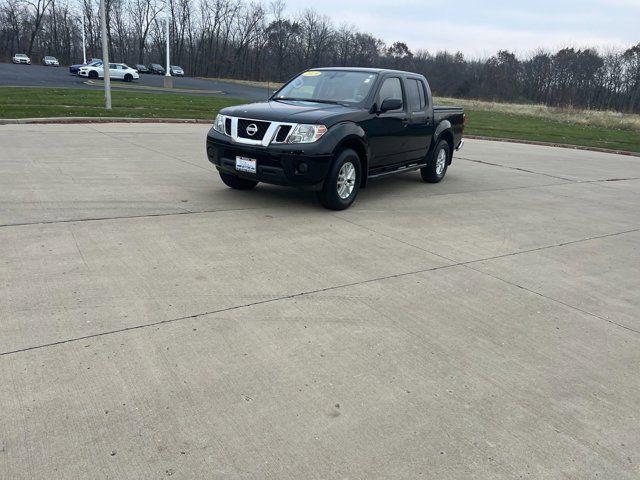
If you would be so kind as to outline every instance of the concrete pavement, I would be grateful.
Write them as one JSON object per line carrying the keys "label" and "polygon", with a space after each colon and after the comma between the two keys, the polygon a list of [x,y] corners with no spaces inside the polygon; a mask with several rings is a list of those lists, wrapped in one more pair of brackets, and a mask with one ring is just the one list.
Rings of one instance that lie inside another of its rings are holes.
{"label": "concrete pavement", "polygon": [[640,462],[640,158],[497,142],[469,141],[440,185],[422,184],[417,173],[372,182],[349,211],[336,213],[320,209],[312,193],[262,185],[249,193],[226,189],[204,157],[204,125],[1,125],[0,131],[0,479],[44,478],[387,479],[639,478]]}

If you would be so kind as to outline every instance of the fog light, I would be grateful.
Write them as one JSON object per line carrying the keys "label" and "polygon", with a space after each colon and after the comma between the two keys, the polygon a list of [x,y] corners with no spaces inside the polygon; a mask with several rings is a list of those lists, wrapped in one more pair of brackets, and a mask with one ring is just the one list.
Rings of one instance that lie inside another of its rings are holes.
{"label": "fog light", "polygon": [[306,163],[302,162],[298,164],[297,168],[298,172],[303,174],[307,172],[308,170],[308,166]]}

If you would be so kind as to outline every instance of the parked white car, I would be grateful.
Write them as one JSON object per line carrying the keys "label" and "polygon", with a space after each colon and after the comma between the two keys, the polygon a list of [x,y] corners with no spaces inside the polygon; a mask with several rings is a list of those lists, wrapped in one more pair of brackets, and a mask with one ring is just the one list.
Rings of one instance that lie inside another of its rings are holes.
{"label": "parked white car", "polygon": [[45,56],[42,61],[43,65],[48,66],[52,66],[59,67],[59,62],[57,58],[52,56]]}
{"label": "parked white car", "polygon": [[20,53],[13,55],[12,62],[15,64],[24,64],[31,65],[31,61],[29,57],[25,54]]}
{"label": "parked white car", "polygon": [[[125,64],[113,63],[109,63],[109,73],[111,79],[118,79],[127,82],[139,79],[139,73],[134,69]],[[92,79],[104,78],[103,63],[97,63],[92,65],[87,65],[80,68],[78,75]]]}

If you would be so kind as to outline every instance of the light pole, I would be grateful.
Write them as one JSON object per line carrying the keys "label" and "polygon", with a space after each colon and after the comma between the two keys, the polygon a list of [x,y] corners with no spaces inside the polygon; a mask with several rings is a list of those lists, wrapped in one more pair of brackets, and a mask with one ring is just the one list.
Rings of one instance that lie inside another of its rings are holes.
{"label": "light pole", "polygon": [[170,41],[169,37],[170,33],[170,23],[171,15],[170,4],[170,0],[167,0],[166,5],[167,10],[166,19],[166,70],[164,80],[164,88],[173,88],[173,79],[170,73]]}
{"label": "light pole", "polygon": [[100,8],[101,26],[103,65],[105,100],[105,110],[111,110],[112,107],[111,102],[111,98],[109,66],[108,42],[105,4],[105,0],[100,0]]}
{"label": "light pole", "polygon": [[86,64],[87,63],[86,56],[86,47],[85,26],[85,18],[84,5],[83,3],[81,13],[82,35],[82,39],[83,59],[83,63]]}

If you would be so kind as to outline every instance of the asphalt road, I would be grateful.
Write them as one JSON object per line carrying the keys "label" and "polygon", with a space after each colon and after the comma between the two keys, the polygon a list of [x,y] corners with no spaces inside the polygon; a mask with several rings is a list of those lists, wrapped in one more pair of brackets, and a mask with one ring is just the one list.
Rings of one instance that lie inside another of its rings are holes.
{"label": "asphalt road", "polygon": [[[10,63],[0,63],[0,86],[30,86],[101,89],[101,86],[87,85],[87,79],[69,73],[68,67],[47,67],[39,65],[18,65]],[[175,76],[174,81],[175,93],[193,93],[190,91],[200,91],[200,94],[215,95],[226,95],[230,97],[252,100],[260,100],[265,99],[268,93],[266,89],[224,82],[186,77],[180,78]],[[163,76],[157,75],[141,75],[139,80],[129,84],[114,79],[113,83],[116,87],[141,86],[163,88]],[[165,93],[165,90],[159,90],[154,93]],[[138,89],[134,91],[144,92],[146,90]]]}
{"label": "asphalt road", "polygon": [[639,158],[515,144],[468,141],[441,185],[422,184],[416,172],[373,182],[349,211],[337,213],[320,209],[312,193],[262,185],[250,193],[225,189],[204,156],[205,125],[0,125],[0,476],[4,479],[410,479],[636,479],[640,477],[640,174]]}

